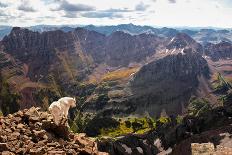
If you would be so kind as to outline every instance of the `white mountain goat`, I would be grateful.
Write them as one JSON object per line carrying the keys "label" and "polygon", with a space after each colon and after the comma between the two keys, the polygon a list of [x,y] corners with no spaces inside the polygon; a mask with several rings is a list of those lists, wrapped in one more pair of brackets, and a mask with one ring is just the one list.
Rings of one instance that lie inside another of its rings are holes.
{"label": "white mountain goat", "polygon": [[48,111],[52,114],[53,118],[54,121],[56,125],[59,125],[61,122],[63,118],[67,120],[68,114],[69,109],[75,107],[76,107],[76,99],[74,98],[68,97],[65,97],[61,98],[57,101],[53,102],[49,107]]}

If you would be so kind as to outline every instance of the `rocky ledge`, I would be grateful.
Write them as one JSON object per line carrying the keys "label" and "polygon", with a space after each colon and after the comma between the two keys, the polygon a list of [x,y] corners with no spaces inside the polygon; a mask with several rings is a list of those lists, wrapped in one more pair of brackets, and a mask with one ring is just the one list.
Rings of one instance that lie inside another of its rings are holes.
{"label": "rocky ledge", "polygon": [[0,151],[4,155],[24,154],[39,155],[45,154],[50,155],[59,155],[68,154],[72,155],[76,154],[93,155],[107,155],[108,153],[99,152],[97,148],[97,144],[92,140],[85,136],[85,134],[75,134],[69,131],[68,127],[64,125],[57,126],[53,121],[51,115],[46,112],[42,112],[39,108],[31,107],[33,108],[23,110],[13,114],[10,114],[5,117],[0,117]]}

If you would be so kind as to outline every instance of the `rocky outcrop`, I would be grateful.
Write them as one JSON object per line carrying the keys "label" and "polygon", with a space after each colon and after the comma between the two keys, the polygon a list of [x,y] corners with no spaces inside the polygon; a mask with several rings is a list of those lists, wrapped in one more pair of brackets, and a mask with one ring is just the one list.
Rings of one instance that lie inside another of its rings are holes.
{"label": "rocky outcrop", "polygon": [[53,121],[51,115],[46,112],[42,112],[39,108],[31,107],[33,108],[23,110],[16,113],[7,115],[6,117],[0,117],[0,151],[3,154],[32,154],[36,155],[45,154],[87,154],[91,155],[108,154],[97,151],[97,144],[91,140],[83,134],[75,134],[69,131],[68,127],[64,125],[57,126]]}
{"label": "rocky outcrop", "polygon": [[186,50],[186,54],[170,55],[156,61],[150,63],[142,67],[138,73],[136,73],[131,83],[132,92],[135,96],[134,103],[144,103],[141,105],[137,105],[139,110],[144,112],[148,108],[149,113],[153,115],[159,116],[162,111],[165,111],[168,115],[181,113],[185,109],[183,109],[190,98],[194,94],[199,83],[198,77],[202,76],[206,78],[209,74],[209,69],[206,61],[200,54],[192,52],[191,50]]}

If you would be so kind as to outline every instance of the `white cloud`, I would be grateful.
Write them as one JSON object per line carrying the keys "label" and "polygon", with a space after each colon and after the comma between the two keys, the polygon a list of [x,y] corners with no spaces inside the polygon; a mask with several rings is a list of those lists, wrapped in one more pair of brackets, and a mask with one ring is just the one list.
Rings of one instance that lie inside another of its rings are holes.
{"label": "white cloud", "polygon": [[227,27],[232,27],[232,0],[142,0],[88,0],[65,0],[1,0],[1,4],[4,4],[4,7],[0,7],[1,14],[0,15],[0,25],[29,26],[39,24],[84,24],[109,25],[124,23],[131,23],[143,25],[172,26],[204,26]]}

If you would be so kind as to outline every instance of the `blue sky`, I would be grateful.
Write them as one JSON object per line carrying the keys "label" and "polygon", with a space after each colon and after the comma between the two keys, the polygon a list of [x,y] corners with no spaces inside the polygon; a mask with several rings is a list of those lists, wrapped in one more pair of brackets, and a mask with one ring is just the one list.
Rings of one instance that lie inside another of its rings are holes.
{"label": "blue sky", "polygon": [[69,24],[67,25],[77,24],[81,24],[85,25],[89,24],[102,25],[111,25],[127,23],[133,23],[139,25],[166,26],[174,27],[178,26],[205,27],[210,26],[232,28],[232,0],[77,0],[5,0],[0,0],[0,25],[27,26],[42,24],[54,25]]}

